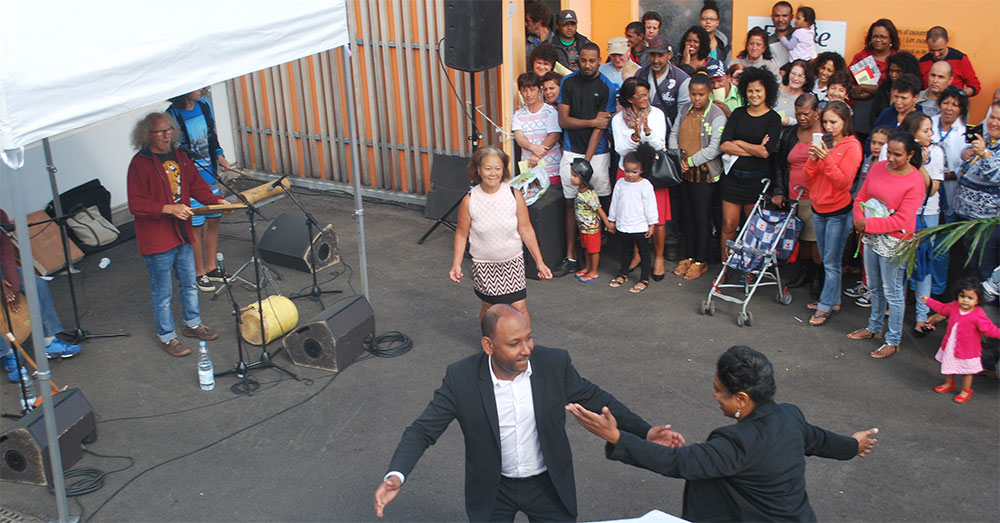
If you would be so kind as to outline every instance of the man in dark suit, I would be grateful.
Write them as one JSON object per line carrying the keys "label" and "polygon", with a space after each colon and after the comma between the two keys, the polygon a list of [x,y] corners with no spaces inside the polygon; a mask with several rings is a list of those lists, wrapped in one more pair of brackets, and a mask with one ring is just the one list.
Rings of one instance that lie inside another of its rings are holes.
{"label": "man in dark suit", "polygon": [[482,320],[482,353],[465,358],[449,366],[442,384],[421,416],[405,430],[382,483],[375,492],[376,515],[382,517],[385,505],[392,501],[423,452],[434,443],[456,417],[462,427],[466,448],[466,470],[465,493],[467,515],[471,521],[513,521],[516,511],[524,512],[531,521],[576,521],[577,509],[571,450],[565,430],[565,406],[569,403],[580,403],[597,412],[606,405],[620,421],[621,430],[666,445],[681,446],[684,440],[667,426],[652,427],[609,394],[580,376],[574,368],[566,351],[534,345],[529,324],[517,310],[502,304],[489,308]]}

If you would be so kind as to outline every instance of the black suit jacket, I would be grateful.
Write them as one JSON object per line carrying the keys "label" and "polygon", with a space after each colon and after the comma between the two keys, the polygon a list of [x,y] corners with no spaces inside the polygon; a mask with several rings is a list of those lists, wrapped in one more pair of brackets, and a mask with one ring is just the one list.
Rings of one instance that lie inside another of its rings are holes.
{"label": "black suit jacket", "polygon": [[757,406],[752,413],[738,423],[716,429],[710,434],[706,442],[674,449],[643,441],[624,433],[616,446],[606,445],[607,457],[644,468],[667,476],[687,479],[684,494],[683,518],[692,521],[815,521],[816,517],[810,505],[805,488],[805,456],[816,456],[846,460],[858,454],[858,442],[852,437],[839,435],[808,424],[797,406],[770,402]]}
{"label": "black suit jacket", "polygon": [[[501,453],[497,410],[487,354],[479,353],[449,365],[441,386],[422,414],[405,431],[389,465],[389,471],[398,471],[408,476],[423,452],[436,441],[454,419],[458,420],[465,439],[466,456],[465,497],[467,514],[471,521],[485,521],[493,511],[501,474]],[[531,357],[532,374],[530,378],[537,431],[546,468],[560,498],[570,513],[576,516],[577,508],[571,451],[565,429],[566,414],[564,406],[574,401],[597,413],[607,405],[617,419],[620,429],[644,438],[651,426],[605,391],[578,375],[566,351],[536,345]]]}

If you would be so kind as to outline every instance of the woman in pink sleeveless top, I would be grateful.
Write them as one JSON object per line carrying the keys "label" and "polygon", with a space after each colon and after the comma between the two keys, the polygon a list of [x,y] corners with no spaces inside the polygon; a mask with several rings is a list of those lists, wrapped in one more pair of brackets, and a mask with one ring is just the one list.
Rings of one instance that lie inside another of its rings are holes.
{"label": "woman in pink sleeveless top", "polygon": [[551,270],[545,265],[540,252],[534,230],[530,223],[527,206],[521,193],[506,183],[511,177],[508,154],[497,148],[485,145],[474,152],[467,168],[467,176],[476,184],[463,199],[459,208],[453,255],[453,264],[449,273],[450,278],[458,284],[464,275],[461,266],[467,243],[473,262],[473,280],[475,292],[482,302],[480,318],[491,305],[499,303],[511,304],[530,320],[526,305],[526,286],[522,242],[536,263],[539,278],[552,279]]}

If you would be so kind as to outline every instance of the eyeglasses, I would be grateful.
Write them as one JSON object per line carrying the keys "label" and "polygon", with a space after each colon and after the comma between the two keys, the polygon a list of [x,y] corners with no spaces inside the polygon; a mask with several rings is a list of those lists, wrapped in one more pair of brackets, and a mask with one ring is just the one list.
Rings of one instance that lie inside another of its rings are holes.
{"label": "eyeglasses", "polygon": [[806,76],[804,73],[796,71],[792,71],[790,72],[789,73],[789,77],[805,78]]}
{"label": "eyeglasses", "polygon": [[701,21],[705,22],[714,21],[719,21],[719,18],[707,17],[701,17],[700,20]]}
{"label": "eyeglasses", "polygon": [[156,136],[161,136],[159,137],[165,136],[172,133],[173,132],[173,128],[166,128],[168,129],[156,130],[151,130],[150,133]]}

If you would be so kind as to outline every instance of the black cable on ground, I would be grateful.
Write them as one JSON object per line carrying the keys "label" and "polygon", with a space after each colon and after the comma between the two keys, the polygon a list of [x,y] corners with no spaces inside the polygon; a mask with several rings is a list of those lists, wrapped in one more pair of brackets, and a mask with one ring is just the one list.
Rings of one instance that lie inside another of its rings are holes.
{"label": "black cable on ground", "polygon": [[[64,471],[66,497],[78,497],[96,491],[103,487],[105,477],[110,474],[126,470],[134,466],[134,459],[129,456],[105,455],[93,452],[84,447],[83,452],[97,457],[111,459],[128,459],[128,465],[106,472],[100,469],[87,467],[75,468]],[[74,499],[80,510],[78,517],[82,519],[85,514],[85,508],[78,499]],[[54,494],[54,484],[49,484],[48,489],[49,493]]]}
{"label": "black cable on ground", "polygon": [[[195,454],[208,449],[299,407],[310,401],[326,390],[341,373],[336,373],[330,377],[322,387],[307,397],[275,413],[198,448],[160,462],[145,469],[128,480],[117,489],[95,509],[86,521],[90,521],[115,497],[132,483],[144,475],[162,466]],[[396,331],[391,331],[375,337],[371,345],[367,346],[365,350],[375,357],[395,357],[409,352],[413,345],[412,340],[406,335]],[[99,456],[103,457],[115,457],[128,458],[124,456]],[[103,486],[103,472],[100,482]],[[117,472],[124,469],[120,469],[110,472]],[[359,361],[368,358],[359,358]]]}

